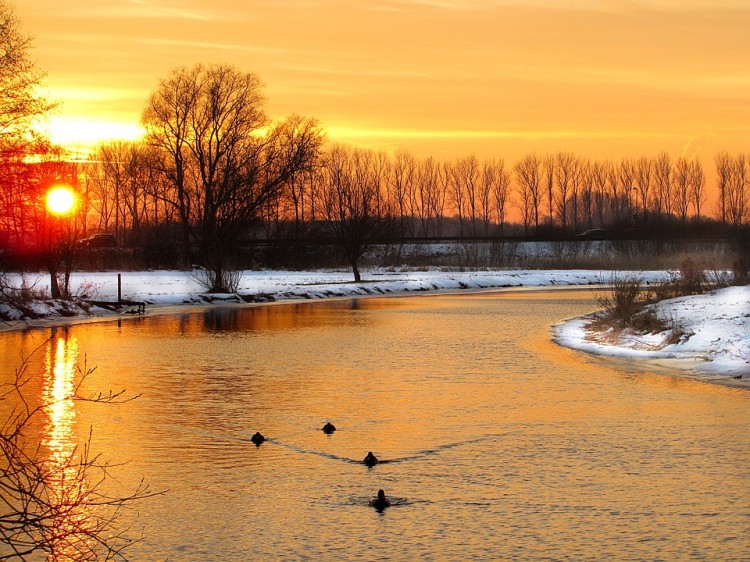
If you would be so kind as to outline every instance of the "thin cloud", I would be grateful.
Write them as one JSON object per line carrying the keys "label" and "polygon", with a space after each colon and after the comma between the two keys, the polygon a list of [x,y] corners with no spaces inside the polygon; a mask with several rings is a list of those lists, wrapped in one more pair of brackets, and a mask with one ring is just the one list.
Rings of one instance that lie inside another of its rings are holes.
{"label": "thin cloud", "polygon": [[81,9],[77,15],[87,17],[102,18],[112,18],[179,20],[208,21],[219,21],[228,19],[231,14],[222,14],[214,10],[198,9],[191,9],[178,5],[170,5],[162,1],[148,0],[127,0],[127,2],[108,2],[100,6]]}
{"label": "thin cloud", "polygon": [[388,69],[368,69],[360,67],[356,69],[351,68],[328,66],[294,65],[284,65],[285,69],[299,73],[304,73],[335,76],[350,76],[381,78],[415,78],[432,80],[435,78],[431,74],[421,71],[406,69],[402,70],[390,68]]}
{"label": "thin cloud", "polygon": [[621,14],[647,10],[653,11],[674,12],[741,10],[747,11],[749,7],[746,0],[569,0],[565,1],[555,0],[393,0],[372,2],[371,7],[375,9],[401,11],[411,8],[419,9],[424,7],[458,11],[484,11],[502,8],[548,9],[560,11],[583,11]]}
{"label": "thin cloud", "polygon": [[666,136],[662,133],[647,131],[596,131],[560,130],[505,131],[497,130],[424,130],[389,129],[381,128],[362,128],[343,126],[328,126],[327,131],[331,137],[360,139],[364,138],[385,139],[454,139],[458,140],[475,139],[529,139],[552,138],[621,138],[632,137],[641,138],[645,137],[656,138]]}
{"label": "thin cloud", "polygon": [[249,44],[202,41],[187,40],[160,38],[132,38],[132,42],[144,45],[158,46],[165,47],[190,48],[221,51],[233,51],[263,54],[283,54],[289,52],[287,49],[261,46]]}

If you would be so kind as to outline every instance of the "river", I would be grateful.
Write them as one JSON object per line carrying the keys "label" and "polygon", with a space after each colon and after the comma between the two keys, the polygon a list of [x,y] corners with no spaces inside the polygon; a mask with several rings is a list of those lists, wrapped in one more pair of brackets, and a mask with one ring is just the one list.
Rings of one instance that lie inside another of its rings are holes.
{"label": "river", "polygon": [[[82,444],[93,427],[92,450],[114,463],[107,484],[123,494],[144,477],[152,490],[166,493],[138,503],[122,517],[142,539],[127,551],[131,560],[387,559],[392,560],[540,559],[641,560],[674,559],[747,560],[750,546],[750,392],[713,385],[561,348],[550,341],[550,325],[592,311],[596,305],[589,291],[536,291],[346,300],[238,308],[214,308],[173,315],[0,334],[4,380],[33,349],[28,373],[37,373],[28,389],[37,399],[70,387],[78,365],[96,366],[83,391],[123,390],[139,398],[119,405],[72,404],[39,427],[37,437],[52,453]],[[382,487],[394,504],[380,512],[368,506],[368,500]],[[383,462],[369,469],[361,461],[370,450]],[[269,440],[257,447],[248,440],[258,430]],[[329,420],[338,430],[329,436],[319,430]]]}

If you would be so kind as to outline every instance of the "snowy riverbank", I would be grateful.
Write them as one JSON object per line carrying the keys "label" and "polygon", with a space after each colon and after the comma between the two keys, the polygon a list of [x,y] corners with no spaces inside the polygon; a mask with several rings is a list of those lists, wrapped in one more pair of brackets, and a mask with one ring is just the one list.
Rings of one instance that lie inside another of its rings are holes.
{"label": "snowy riverbank", "polygon": [[720,289],[706,294],[682,297],[661,301],[650,306],[658,318],[664,321],[670,328],[662,332],[649,334],[627,331],[617,333],[613,331],[599,332],[592,330],[589,325],[593,315],[572,319],[553,328],[554,340],[561,345],[590,353],[637,360],[652,360],[670,367],[689,371],[701,379],[734,384],[750,387],[750,285]]}
{"label": "snowy riverbank", "polygon": [[[547,288],[602,284],[611,280],[611,272],[583,270],[520,270],[463,272],[445,271],[399,271],[373,270],[365,273],[363,282],[353,283],[348,271],[247,271],[242,274],[237,295],[205,295],[194,274],[180,271],[129,272],[122,274],[122,299],[147,302],[147,314],[186,306],[237,303],[262,300],[288,301],[340,297],[375,296],[430,291],[453,291],[508,287]],[[709,378],[731,379],[739,384],[750,383],[750,286],[725,289],[702,295],[663,301],[655,305],[657,314],[679,328],[684,335],[678,343],[666,343],[671,333],[651,334],[624,334],[596,333],[587,328],[589,317],[573,319],[553,328],[555,340],[561,345],[592,353],[633,359],[666,360],[670,365],[688,369]],[[31,306],[41,318],[36,320],[20,319],[20,313],[0,304],[0,315],[18,320],[0,323],[0,330],[53,325],[83,319],[73,310],[63,310],[59,301],[36,301]],[[117,299],[117,274],[112,272],[78,272],[73,274],[71,285],[74,294],[96,301],[113,301]],[[653,283],[669,278],[666,271],[636,272],[643,282]],[[41,275],[26,275],[25,283],[40,291],[47,290],[47,278]],[[110,318],[118,314],[103,308],[92,307],[87,318]],[[23,282],[19,275],[8,279],[15,284]]]}

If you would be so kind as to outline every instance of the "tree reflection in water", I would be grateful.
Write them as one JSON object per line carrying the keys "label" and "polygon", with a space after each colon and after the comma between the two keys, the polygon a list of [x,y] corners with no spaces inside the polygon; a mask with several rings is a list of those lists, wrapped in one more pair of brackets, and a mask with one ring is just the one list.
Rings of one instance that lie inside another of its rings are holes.
{"label": "tree reflection in water", "polygon": [[44,353],[44,369],[41,389],[34,388],[38,380],[29,370],[29,357],[25,358],[16,372],[15,380],[1,390],[0,401],[9,405],[10,414],[2,420],[0,482],[2,493],[0,520],[0,559],[6,559],[5,549],[10,548],[9,556],[25,557],[33,553],[46,553],[52,560],[124,559],[124,549],[134,542],[128,528],[119,528],[118,521],[121,511],[135,501],[153,495],[142,481],[131,494],[123,497],[109,494],[106,490],[109,464],[90,451],[91,429],[86,439],[79,439],[75,430],[78,401],[112,404],[133,400],[120,393],[82,395],[82,385],[95,370],[79,364],[80,352],[77,339],[63,329],[52,331],[52,335],[33,353]]}

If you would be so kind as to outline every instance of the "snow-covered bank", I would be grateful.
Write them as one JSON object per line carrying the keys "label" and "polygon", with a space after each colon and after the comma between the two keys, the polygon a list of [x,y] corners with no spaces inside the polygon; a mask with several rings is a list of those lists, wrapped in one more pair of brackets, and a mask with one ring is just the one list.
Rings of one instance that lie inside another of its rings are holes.
{"label": "snow-covered bank", "polygon": [[[544,288],[602,284],[611,281],[611,273],[591,270],[517,270],[461,272],[436,270],[424,271],[371,270],[364,273],[364,282],[352,283],[350,271],[245,271],[241,278],[237,295],[206,295],[194,274],[181,271],[126,272],[122,274],[122,299],[148,302],[147,314],[160,310],[177,310],[181,307],[266,299],[278,301],[401,294],[430,291],[453,291],[508,287]],[[589,317],[573,319],[554,328],[555,340],[561,345],[592,353],[637,359],[666,360],[674,367],[686,367],[705,376],[750,386],[750,286],[729,288],[702,295],[668,300],[653,305],[659,317],[668,320],[686,335],[677,343],[667,343],[672,330],[659,334],[598,334],[588,328]],[[62,307],[60,302],[38,301],[31,304],[35,312],[45,318],[32,321],[24,319],[0,323],[0,330],[21,329],[30,326],[46,326],[93,318],[106,319],[119,314],[102,308],[92,307],[88,316],[75,316],[76,312]],[[74,294],[96,301],[113,301],[117,299],[117,272],[78,272],[73,274],[71,284]],[[663,271],[634,272],[646,284],[669,279],[669,272]],[[39,275],[26,277],[26,283],[41,291],[47,290],[48,278]],[[0,316],[7,318],[19,313],[0,303]],[[20,276],[10,276],[9,281],[20,286],[23,280]]]}
{"label": "snow-covered bank", "polygon": [[[636,333],[632,331],[614,332],[598,332],[591,329],[590,325],[593,315],[581,318],[575,318],[554,327],[555,340],[561,345],[596,354],[639,360],[655,360],[670,367],[688,370],[699,378],[750,387],[750,286],[728,287],[700,295],[682,297],[661,301],[650,306],[658,317],[670,326],[668,330],[653,334]],[[674,343],[676,333],[680,338]]]}
{"label": "snow-covered bank", "polygon": [[[445,291],[507,287],[548,287],[582,285],[595,285],[609,281],[611,274],[590,270],[517,270],[461,272],[436,270],[422,271],[402,271],[372,270],[364,272],[362,282],[354,283],[350,271],[321,270],[300,272],[263,270],[243,272],[238,288],[238,295],[247,296],[266,295],[278,300],[312,299],[336,297],[381,295],[428,291]],[[145,272],[127,272],[122,274],[122,298],[126,300],[144,301],[150,305],[206,304],[211,302],[244,301],[236,295],[205,295],[195,273],[180,271],[149,271]],[[72,294],[91,300],[112,301],[117,299],[117,272],[75,272],[71,279]],[[48,278],[42,275],[27,276],[26,283],[41,291],[48,291]],[[647,282],[653,282],[667,278],[667,273],[663,271],[637,272]],[[22,282],[20,276],[9,276],[9,281],[17,286]]]}

